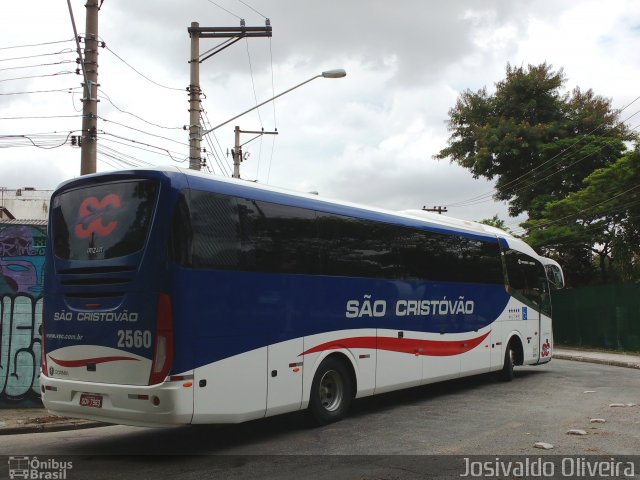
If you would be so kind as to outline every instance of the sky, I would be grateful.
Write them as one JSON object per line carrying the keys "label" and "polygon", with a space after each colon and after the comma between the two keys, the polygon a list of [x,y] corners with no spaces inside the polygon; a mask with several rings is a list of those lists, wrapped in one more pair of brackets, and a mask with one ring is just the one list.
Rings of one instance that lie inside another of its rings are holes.
{"label": "sky", "polygon": [[[446,160],[435,160],[433,156],[448,144],[448,111],[463,90],[492,89],[504,77],[506,64],[527,66],[546,62],[566,73],[566,92],[579,85],[611,100],[614,108],[621,108],[640,95],[640,10],[633,0],[454,0],[450,1],[420,0],[383,1],[225,0],[140,1],[104,0],[99,15],[99,35],[106,47],[99,50],[98,172],[138,165],[188,165],[188,99],[190,39],[186,29],[195,21],[202,27],[236,27],[243,18],[248,26],[264,26],[268,17],[273,29],[273,37],[243,39],[200,64],[205,127],[216,125],[326,70],[344,68],[348,75],[340,80],[319,78],[218,129],[202,141],[211,175],[230,175],[232,163],[225,153],[233,147],[235,124],[243,130],[277,131],[279,135],[264,135],[244,145],[247,156],[241,167],[241,178],[288,189],[395,210],[448,205],[449,215],[474,221],[498,215],[514,228],[523,218],[508,218],[506,203],[486,199],[480,203],[466,201],[494,190],[491,183]],[[81,77],[75,74],[77,56],[69,10],[65,1],[33,0],[26,9],[24,2],[4,2],[0,8],[3,28],[0,32],[0,187],[51,189],[63,181],[80,175],[80,150],[69,142],[81,129]],[[85,1],[71,0],[78,33],[85,33]],[[201,39],[201,53],[218,45],[214,39]],[[254,137],[242,135],[242,143]]]}

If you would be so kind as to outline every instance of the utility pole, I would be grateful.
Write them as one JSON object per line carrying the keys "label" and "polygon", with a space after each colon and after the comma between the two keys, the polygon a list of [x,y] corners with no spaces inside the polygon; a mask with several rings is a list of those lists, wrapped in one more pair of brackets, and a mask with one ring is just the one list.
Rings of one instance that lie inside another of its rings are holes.
{"label": "utility pole", "polygon": [[85,74],[85,96],[82,100],[83,104],[82,138],[81,151],[81,175],[96,173],[97,139],[97,123],[98,55],[98,0],[86,0],[86,18],[84,59],[83,66]]}
{"label": "utility pole", "polygon": [[198,22],[192,22],[189,31],[191,39],[190,80],[189,93],[190,101],[189,146],[190,144],[189,165],[190,169],[197,170],[201,170],[201,155],[200,157],[201,145],[200,116],[201,91],[199,81],[199,70],[200,60],[199,47],[200,31]]}
{"label": "utility pole", "polygon": [[[239,126],[235,126],[234,133],[235,131],[235,147],[232,152],[234,164],[233,178],[240,178],[240,165],[243,160],[242,155],[243,157],[242,148],[243,146],[264,134],[277,135],[278,133],[277,131],[271,132],[265,132],[263,128],[261,131],[242,131]],[[251,139],[243,144],[240,144],[240,133],[249,134],[255,134],[256,136]]]}
{"label": "utility pole", "polygon": [[[190,84],[189,88],[190,104],[189,144],[190,146],[189,169],[201,170],[201,141],[202,135],[200,123],[200,98],[201,92],[199,76],[199,64],[243,38],[254,37],[272,37],[272,28],[267,18],[265,27],[247,27],[242,19],[239,27],[200,27],[198,22],[192,22],[188,32],[191,38],[190,73]],[[228,39],[212,49],[204,53],[202,59],[199,50],[199,44],[200,38]]]}
{"label": "utility pole", "polygon": [[438,214],[447,213],[448,211],[447,207],[437,206],[432,207],[434,208],[428,208],[425,206],[423,206],[422,209],[424,211],[433,212],[437,212]]}

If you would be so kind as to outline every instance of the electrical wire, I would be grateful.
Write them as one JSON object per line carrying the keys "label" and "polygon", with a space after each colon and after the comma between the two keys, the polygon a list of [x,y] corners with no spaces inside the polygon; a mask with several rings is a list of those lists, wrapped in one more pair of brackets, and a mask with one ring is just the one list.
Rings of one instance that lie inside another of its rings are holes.
{"label": "electrical wire", "polygon": [[184,92],[186,88],[181,88],[171,87],[161,84],[155,81],[142,73],[126,61],[120,56],[111,49],[105,44],[105,48],[118,59],[140,76],[157,86],[170,90]]}
{"label": "electrical wire", "polygon": [[[183,163],[190,157],[186,156],[183,160],[178,160],[172,155],[181,156],[182,153],[171,151],[165,148],[128,138],[108,132],[100,131],[99,133],[103,135],[111,136],[120,140],[125,141],[129,143],[125,143],[121,141],[114,140],[110,138],[103,138],[103,140],[121,144],[126,145],[132,148],[136,148],[157,154],[169,157],[172,160],[177,163]],[[157,151],[153,150],[149,150],[142,147],[148,147],[156,149],[167,153],[161,153]],[[130,143],[135,144],[133,145],[128,144]]]}
{"label": "electrical wire", "polygon": [[129,126],[125,124],[114,121],[101,116],[96,117],[106,122],[107,122],[132,130],[142,133],[146,135],[176,143],[185,146],[189,146],[189,144],[185,142],[178,141],[164,136],[158,135],[133,127]]}
{"label": "electrical wire", "polygon": [[[210,147],[217,165],[220,168],[222,175],[231,176],[231,175],[228,169],[228,166],[223,159],[225,155],[220,147],[220,154],[219,156],[218,151],[215,146],[211,140],[209,135],[205,135],[205,140]],[[211,126],[206,110],[202,109],[201,112],[201,119],[203,124],[205,128],[210,128]],[[220,146],[218,141],[218,148]],[[214,134],[214,138],[217,139]]]}
{"label": "electrical wire", "polygon": [[50,115],[48,116],[30,116],[8,117],[0,117],[0,120],[21,120],[42,119],[65,118],[80,118],[84,115]]}
{"label": "electrical wire", "polygon": [[76,61],[72,60],[63,60],[58,62],[46,63],[30,65],[11,67],[4,68],[0,68],[0,71],[4,71],[22,69],[42,67],[58,65],[72,63],[76,64]]}
{"label": "electrical wire", "polygon": [[[14,135],[0,136],[0,140],[11,138],[12,139],[25,139],[29,141],[32,146],[39,148],[48,150],[62,147],[66,144],[73,131],[70,131],[66,137],[60,136],[58,138],[65,138],[62,142],[58,144],[59,140],[54,145],[50,146],[46,146],[37,144],[31,137],[37,135]],[[26,146],[24,145],[12,145],[13,147],[18,146]],[[50,141],[54,141],[54,139],[50,139]],[[4,148],[10,148],[8,147],[1,147]]]}
{"label": "electrical wire", "polygon": [[[524,174],[512,180],[503,186],[502,188],[515,185],[521,180],[528,178],[531,174],[531,173],[540,169],[573,148],[578,144],[604,126],[604,123],[599,125],[587,133],[578,138],[575,142],[563,150],[546,161],[528,171]],[[478,203],[469,203],[478,200],[486,198],[487,196],[491,197],[495,194],[495,190],[464,200],[452,203],[447,206],[451,207],[476,205]],[[622,108],[616,111],[618,115],[640,99],[640,96],[638,96]],[[639,110],[619,123],[623,124],[634,116],[640,112]],[[528,184],[526,188],[530,188]],[[514,193],[518,193],[517,189]],[[491,198],[490,199],[486,201],[491,201]],[[546,168],[543,172],[547,170]]]}
{"label": "electrical wire", "polygon": [[[579,158],[573,162],[565,166],[561,166],[558,170],[554,171],[549,174],[534,181],[530,181],[524,186],[515,188],[510,194],[512,196],[530,188],[570,168],[586,159],[592,157],[605,147],[601,146],[599,149]],[[473,206],[493,201],[493,192],[488,198],[486,193],[475,197],[477,200],[470,199],[465,202],[463,202],[448,204],[449,207],[454,207]],[[523,179],[526,175],[530,175],[535,169],[532,169],[526,174],[518,178]],[[639,128],[639,125],[628,130],[631,132]],[[547,168],[537,173],[543,173],[551,169]],[[627,118],[629,119],[639,113],[639,111]],[[573,145],[565,149],[562,153],[570,149]],[[519,179],[514,179],[511,183],[512,183]]]}
{"label": "electrical wire", "polygon": [[253,7],[247,3],[242,0],[237,0],[241,3],[246,6],[259,15],[266,19],[268,18]]}
{"label": "electrical wire", "polygon": [[68,87],[70,88],[63,89],[41,90],[30,91],[18,92],[14,92],[0,93],[0,96],[19,95],[25,94],[46,93],[61,92],[70,93],[74,93],[73,90],[79,88],[83,88],[81,87]]}
{"label": "electrical wire", "polygon": [[61,71],[63,72],[59,72],[52,74],[46,74],[29,76],[9,78],[5,79],[0,79],[0,82],[3,82],[19,80],[24,80],[37,78],[41,78],[58,76],[70,74],[74,74],[77,72],[73,71]]}
{"label": "electrical wire", "polygon": [[63,43],[75,41],[72,37],[71,39],[65,40],[46,42],[35,44],[29,44],[12,46],[4,47],[0,47],[0,50],[14,49],[19,48],[32,47],[48,45]]}
{"label": "electrical wire", "polygon": [[[549,227],[563,224],[565,220],[572,218],[577,219],[582,218],[586,219],[590,217],[589,212],[595,216],[602,216],[608,214],[640,204],[640,199],[636,200],[620,205],[613,206],[612,208],[606,210],[596,211],[596,208],[610,202],[614,199],[626,194],[640,187],[640,185],[636,185],[614,196],[581,209],[579,213],[574,213],[536,225],[530,230],[541,230]],[[524,233],[527,229],[520,227],[520,228]]]}
{"label": "electrical wire", "polygon": [[4,59],[0,59],[0,62],[18,60],[48,56],[59,55],[69,53],[74,53],[74,50],[70,49],[64,49],[58,52],[49,53],[34,55],[18,57]]}
{"label": "electrical wire", "polygon": [[227,9],[212,1],[213,0],[208,0],[209,2],[210,3],[214,5],[224,11],[237,18],[238,19],[242,20],[243,19],[239,16],[233,13]]}
{"label": "electrical wire", "polygon": [[183,126],[177,127],[171,127],[159,125],[155,123],[149,121],[133,113],[126,111],[115,105],[106,92],[101,89],[97,90],[103,95],[98,95],[99,98],[103,98],[107,100],[112,106],[122,113],[130,115],[148,124],[159,128],[171,130],[183,130]]}

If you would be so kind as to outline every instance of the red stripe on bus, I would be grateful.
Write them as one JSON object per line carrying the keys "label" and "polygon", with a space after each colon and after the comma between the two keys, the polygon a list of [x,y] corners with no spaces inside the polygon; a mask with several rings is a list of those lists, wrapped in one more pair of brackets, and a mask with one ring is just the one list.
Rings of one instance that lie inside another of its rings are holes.
{"label": "red stripe on bus", "polygon": [[92,363],[96,364],[103,363],[128,360],[131,361],[139,361],[139,359],[134,358],[130,357],[116,356],[111,357],[105,357],[85,359],[75,360],[61,360],[50,357],[52,361],[53,361],[59,365],[65,367],[73,368],[74,367],[82,367],[88,364]]}
{"label": "red stripe on bus", "polygon": [[385,337],[354,337],[331,341],[316,346],[303,352],[300,356],[327,350],[360,348],[361,349],[373,349],[428,356],[450,356],[457,355],[468,352],[480,344],[490,333],[490,331],[485,334],[473,339],[440,341],[436,340],[422,340],[407,338]]}

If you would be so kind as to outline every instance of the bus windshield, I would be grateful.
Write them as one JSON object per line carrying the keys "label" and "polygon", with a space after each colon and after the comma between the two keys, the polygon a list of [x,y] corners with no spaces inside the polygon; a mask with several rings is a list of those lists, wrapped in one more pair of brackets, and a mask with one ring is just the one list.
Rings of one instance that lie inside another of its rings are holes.
{"label": "bus windshield", "polygon": [[121,257],[137,252],[143,247],[152,218],[156,201],[158,186],[155,181],[126,181],[109,183],[66,191],[54,198],[52,215],[53,225],[53,244],[55,256],[67,260],[100,260]]}

